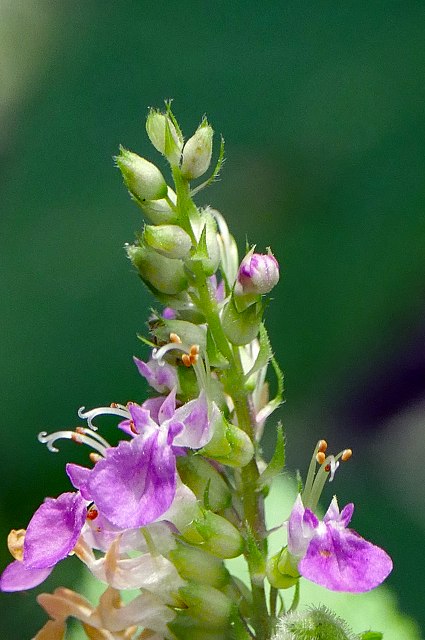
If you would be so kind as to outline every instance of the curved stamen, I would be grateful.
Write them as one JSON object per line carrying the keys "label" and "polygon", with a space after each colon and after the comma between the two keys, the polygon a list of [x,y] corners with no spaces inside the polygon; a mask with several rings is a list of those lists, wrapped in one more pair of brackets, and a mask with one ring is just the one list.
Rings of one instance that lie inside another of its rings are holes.
{"label": "curved stamen", "polygon": [[38,439],[41,443],[46,444],[49,451],[56,452],[60,450],[53,445],[56,440],[63,439],[73,440],[75,442],[88,445],[104,457],[106,453],[106,448],[100,444],[100,442],[86,435],[72,431],[63,430],[49,434],[44,431],[39,433]]}
{"label": "curved stamen", "polygon": [[93,419],[100,415],[105,415],[107,414],[122,417],[125,419],[131,419],[130,412],[121,405],[115,405],[111,407],[99,407],[85,412],[85,406],[81,407],[78,411],[78,416],[83,419],[87,420],[89,426],[93,431],[97,431],[97,427],[93,423]]}
{"label": "curved stamen", "polygon": [[77,427],[76,430],[77,433],[82,434],[88,435],[89,437],[93,438],[106,448],[110,448],[111,445],[98,433],[94,430],[82,427]]}
{"label": "curved stamen", "polygon": [[153,349],[152,354],[152,358],[157,361],[160,366],[164,366],[165,362],[164,357],[167,352],[173,350],[180,351],[186,354],[190,354],[190,349],[182,344],[174,342],[171,342],[164,345],[158,349]]}

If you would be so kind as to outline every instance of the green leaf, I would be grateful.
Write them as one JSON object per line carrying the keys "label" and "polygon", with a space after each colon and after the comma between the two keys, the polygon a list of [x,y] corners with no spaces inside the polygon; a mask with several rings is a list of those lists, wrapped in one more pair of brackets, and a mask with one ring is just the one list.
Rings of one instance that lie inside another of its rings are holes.
{"label": "green leaf", "polygon": [[250,370],[245,376],[245,382],[255,373],[260,369],[267,365],[273,355],[271,345],[268,336],[267,332],[263,323],[262,322],[260,326],[259,341],[260,347],[259,352],[253,366]]}
{"label": "green leaf", "polygon": [[216,165],[212,174],[208,179],[196,187],[192,190],[190,195],[192,197],[201,190],[205,188],[215,181],[219,176],[220,172],[225,160],[224,156],[225,144],[223,136],[221,136],[220,148],[219,155]]}
{"label": "green leaf", "polygon": [[279,422],[277,426],[277,438],[275,450],[271,459],[265,470],[261,474],[258,480],[258,489],[260,490],[267,486],[269,486],[274,478],[281,473],[285,465],[285,441],[282,424]]}
{"label": "green leaf", "polygon": [[383,635],[383,634],[379,632],[367,631],[360,635],[360,640],[382,640],[384,636]]}
{"label": "green leaf", "polygon": [[278,408],[283,401],[284,383],[284,377],[283,373],[278,364],[276,359],[272,356],[271,363],[273,368],[277,379],[277,389],[276,396],[270,401],[258,412],[257,417],[257,421],[265,420],[268,417]]}
{"label": "green leaf", "polygon": [[151,331],[154,336],[161,342],[168,343],[170,340],[170,333],[176,333],[180,338],[184,344],[189,345],[198,344],[202,352],[205,352],[206,346],[206,333],[205,328],[187,321],[171,319],[167,320],[162,319]]}

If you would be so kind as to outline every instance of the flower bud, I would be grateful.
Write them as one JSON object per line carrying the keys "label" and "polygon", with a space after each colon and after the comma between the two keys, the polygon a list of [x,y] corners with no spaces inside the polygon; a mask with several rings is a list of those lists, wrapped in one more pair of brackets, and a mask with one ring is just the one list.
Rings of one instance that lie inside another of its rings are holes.
{"label": "flower bud", "polygon": [[138,271],[141,277],[149,287],[155,288],[158,292],[166,294],[174,295],[184,290],[187,286],[187,280],[183,264],[181,260],[167,258],[156,252],[145,244],[140,245],[130,245],[126,246],[127,255]]}
{"label": "flower bud", "polygon": [[177,547],[169,552],[170,559],[176,568],[179,574],[182,578],[202,584],[209,585],[220,589],[229,582],[229,572],[225,567],[222,560],[199,548],[188,545],[177,541]]}
{"label": "flower bud", "polygon": [[255,339],[259,332],[263,313],[263,305],[258,300],[240,312],[236,306],[236,296],[233,296],[225,306],[223,311],[222,322],[223,329],[228,339],[235,345],[239,346],[247,344],[251,342]]}
{"label": "flower bud", "polygon": [[199,452],[206,456],[214,459],[221,463],[229,466],[242,467],[249,463],[254,454],[254,447],[248,435],[238,427],[227,421],[218,409],[215,416],[212,418],[214,431],[211,440]]}
{"label": "flower bud", "polygon": [[179,474],[184,484],[188,486],[203,504],[206,497],[208,501],[208,508],[214,511],[219,511],[229,506],[231,499],[230,489],[223,479],[220,474],[208,461],[201,457],[196,456],[178,456],[177,463]]}
{"label": "flower bud", "polygon": [[238,272],[234,290],[235,296],[250,295],[262,295],[270,292],[279,281],[279,265],[269,248],[267,254],[260,254],[254,253],[254,247],[244,258],[241,263]]}
{"label": "flower bud", "polygon": [[120,155],[115,158],[116,163],[122,174],[126,186],[132,195],[139,200],[157,200],[163,198],[167,195],[167,186],[164,178],[158,168],[147,160],[128,150],[120,146]]}
{"label": "flower bud", "polygon": [[192,243],[190,236],[180,227],[176,225],[161,225],[157,226],[147,225],[144,230],[143,239],[148,245],[162,255],[171,258],[182,258],[186,257],[190,250]]}
{"label": "flower bud", "polygon": [[218,629],[222,629],[226,627],[228,623],[232,608],[232,603],[230,599],[218,590],[211,586],[191,583],[179,589],[179,596],[187,606],[185,613],[200,622],[205,628]]}
{"label": "flower bud", "polygon": [[[149,200],[141,200],[134,198],[135,201],[142,210],[145,216],[154,224],[170,224],[175,223],[178,219],[178,214],[172,207],[167,199]],[[168,186],[168,198],[172,203],[176,203],[176,195],[172,189]]]}
{"label": "flower bud", "polygon": [[184,178],[191,180],[199,177],[206,172],[210,164],[212,152],[212,148],[213,130],[205,118],[193,136],[187,141],[183,149],[181,171]]}
{"label": "flower bud", "polygon": [[210,511],[205,511],[202,515],[191,522],[182,533],[184,539],[192,544],[201,546],[203,550],[207,551],[218,558],[227,559],[238,557],[243,551],[244,543],[243,539],[239,532],[228,520],[217,514]]}
{"label": "flower bud", "polygon": [[300,575],[294,566],[290,555],[286,547],[284,549],[268,559],[266,569],[267,578],[272,586],[278,589],[286,589],[295,585],[299,579]]}
{"label": "flower bud", "polygon": [[183,143],[179,136],[173,123],[169,116],[151,108],[146,123],[146,130],[151,142],[157,150],[165,156],[171,165],[178,165],[180,159]]}

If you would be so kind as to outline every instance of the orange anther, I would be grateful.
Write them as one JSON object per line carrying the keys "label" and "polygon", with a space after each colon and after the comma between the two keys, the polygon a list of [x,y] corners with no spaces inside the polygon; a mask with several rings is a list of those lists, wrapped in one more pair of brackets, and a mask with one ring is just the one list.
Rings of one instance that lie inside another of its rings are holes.
{"label": "orange anther", "polygon": [[133,420],[130,420],[130,423],[129,423],[131,431],[136,434],[138,434],[138,432],[135,426],[135,424]]}
{"label": "orange anther", "polygon": [[89,454],[89,458],[91,462],[95,464],[97,462],[102,459],[102,456],[94,452],[92,452]]}
{"label": "orange anther", "polygon": [[323,439],[319,441],[318,448],[318,452],[322,452],[322,453],[326,452],[328,445],[326,441],[326,440]]}
{"label": "orange anther", "polygon": [[87,512],[86,518],[91,521],[97,518],[99,514],[96,508],[91,507]]}
{"label": "orange anther", "polygon": [[350,459],[352,455],[352,450],[350,449],[345,449],[342,454],[341,458],[344,462]]}
{"label": "orange anther", "polygon": [[326,458],[325,454],[323,451],[319,451],[316,456],[316,461],[321,465],[323,464]]}
{"label": "orange anther", "polygon": [[191,346],[190,351],[190,355],[192,356],[196,356],[199,354],[200,350],[200,349],[199,345],[195,344]]}
{"label": "orange anther", "polygon": [[72,433],[71,438],[72,441],[78,444],[82,444],[82,442],[79,433]]}
{"label": "orange anther", "polygon": [[192,364],[191,357],[187,354],[183,354],[182,356],[182,360],[183,364],[187,367],[190,367]]}
{"label": "orange anther", "polygon": [[110,404],[110,407],[113,408],[118,408],[118,404],[114,402]]}
{"label": "orange anther", "polygon": [[170,333],[170,342],[173,343],[177,344],[181,344],[182,342],[181,338],[175,333]]}

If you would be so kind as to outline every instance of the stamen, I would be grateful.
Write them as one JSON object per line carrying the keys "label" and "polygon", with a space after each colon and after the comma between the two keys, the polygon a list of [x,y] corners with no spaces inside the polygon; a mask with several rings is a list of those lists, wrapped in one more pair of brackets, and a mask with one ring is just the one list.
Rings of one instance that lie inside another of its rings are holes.
{"label": "stamen", "polygon": [[317,446],[318,446],[318,452],[325,453],[327,449],[328,445],[326,441],[327,440],[321,439],[323,440],[320,440]]}
{"label": "stamen", "polygon": [[113,415],[121,417],[128,419],[130,418],[129,412],[121,405],[112,406],[108,407],[99,407],[85,412],[85,407],[81,407],[78,411],[78,416],[83,419],[87,420],[89,426],[91,430],[97,431],[97,427],[93,423],[93,419],[100,415]]}
{"label": "stamen", "polygon": [[89,455],[89,457],[90,461],[94,464],[103,459],[103,457],[96,453],[92,452]]}
{"label": "stamen", "polygon": [[195,356],[199,355],[200,351],[200,349],[199,345],[195,344],[191,346],[190,350],[190,354],[191,356]]}
{"label": "stamen", "polygon": [[181,338],[175,333],[170,333],[170,342],[176,344],[181,344],[182,342]]}
{"label": "stamen", "polygon": [[319,465],[322,465],[324,462],[326,458],[326,456],[324,452],[322,451],[318,451],[318,452],[316,455],[316,460]]}
{"label": "stamen", "polygon": [[352,456],[352,450],[350,449],[346,449],[342,452],[341,459],[344,462],[349,460]]}
{"label": "stamen", "polygon": [[49,451],[56,452],[60,451],[54,446],[54,441],[61,439],[68,439],[83,444],[83,443],[89,446],[99,453],[104,458],[107,449],[97,440],[93,437],[83,434],[75,433],[75,431],[70,431],[64,430],[49,434],[45,431],[38,433],[38,439],[41,443],[46,444]]}
{"label": "stamen", "polygon": [[24,541],[26,530],[22,529],[16,530],[12,529],[8,535],[7,542],[8,547],[9,551],[15,560],[22,561],[23,559],[23,551]]}
{"label": "stamen", "polygon": [[185,353],[182,356],[182,361],[185,366],[189,368],[190,367],[192,366],[191,356]]}
{"label": "stamen", "polygon": [[93,506],[89,508],[87,512],[86,518],[91,521],[95,520],[98,516],[99,514],[98,510],[94,507]]}
{"label": "stamen", "polygon": [[93,438],[100,442],[105,448],[109,448],[111,446],[100,434],[95,431],[94,430],[83,427],[78,427],[74,430],[80,434],[85,434],[92,438]]}
{"label": "stamen", "polygon": [[153,349],[152,354],[152,358],[157,361],[160,366],[164,366],[165,362],[164,357],[168,351],[174,350],[181,351],[187,354],[187,348],[180,343],[176,342],[171,342],[158,349]]}

